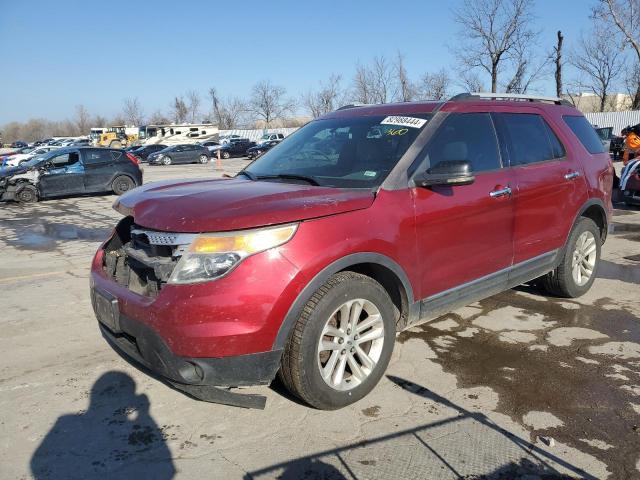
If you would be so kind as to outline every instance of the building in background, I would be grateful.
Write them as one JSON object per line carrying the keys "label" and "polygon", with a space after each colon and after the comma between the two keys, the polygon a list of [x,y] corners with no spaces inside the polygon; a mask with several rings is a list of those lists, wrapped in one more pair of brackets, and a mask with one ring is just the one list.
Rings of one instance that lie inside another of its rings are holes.
{"label": "building in background", "polygon": [[[563,95],[562,98],[570,102],[583,113],[592,113],[600,111],[600,97],[599,97],[593,93],[583,92],[584,93],[568,94]],[[632,98],[630,94],[614,93],[606,96],[605,105],[605,111],[610,112],[616,112],[630,109],[632,104]]]}

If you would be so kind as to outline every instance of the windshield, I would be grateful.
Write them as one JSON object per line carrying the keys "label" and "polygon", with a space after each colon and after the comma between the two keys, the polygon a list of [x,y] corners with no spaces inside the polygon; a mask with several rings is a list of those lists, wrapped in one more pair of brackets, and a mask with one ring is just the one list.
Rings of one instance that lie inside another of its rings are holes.
{"label": "windshield", "polygon": [[369,116],[319,120],[311,122],[268,151],[245,170],[255,178],[292,175],[309,177],[322,186],[350,188],[369,188],[379,186],[412,143],[431,117],[429,114],[418,114],[411,117],[389,116]]}

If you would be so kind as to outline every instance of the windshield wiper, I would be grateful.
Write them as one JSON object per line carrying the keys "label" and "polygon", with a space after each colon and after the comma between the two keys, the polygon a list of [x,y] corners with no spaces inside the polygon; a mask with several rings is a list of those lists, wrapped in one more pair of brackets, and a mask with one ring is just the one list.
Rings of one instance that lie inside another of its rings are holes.
{"label": "windshield wiper", "polygon": [[258,179],[253,173],[243,170],[238,173],[239,174],[237,175],[242,174],[249,178],[250,180],[255,181]]}
{"label": "windshield wiper", "polygon": [[312,185],[317,186],[321,185],[314,177],[302,175],[285,173],[274,175],[263,175],[254,177],[258,180],[269,179],[285,179],[300,180],[305,181]]}

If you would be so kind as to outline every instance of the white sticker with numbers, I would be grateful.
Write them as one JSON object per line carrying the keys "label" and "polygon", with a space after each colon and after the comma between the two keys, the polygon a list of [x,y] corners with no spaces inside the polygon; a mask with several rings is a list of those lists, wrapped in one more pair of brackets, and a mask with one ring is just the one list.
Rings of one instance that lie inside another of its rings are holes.
{"label": "white sticker with numbers", "polygon": [[414,117],[400,116],[388,116],[380,122],[382,124],[400,126],[406,127],[417,128],[422,128],[427,121],[426,119],[418,118]]}

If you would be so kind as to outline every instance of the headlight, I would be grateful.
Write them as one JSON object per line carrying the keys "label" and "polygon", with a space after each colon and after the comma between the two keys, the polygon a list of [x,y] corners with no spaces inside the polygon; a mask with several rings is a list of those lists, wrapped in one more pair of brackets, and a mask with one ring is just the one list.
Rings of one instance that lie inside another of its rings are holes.
{"label": "headlight", "polygon": [[179,284],[203,282],[218,278],[228,273],[246,257],[253,255],[281,245],[289,241],[297,231],[297,224],[290,225],[216,234],[202,234],[197,236],[177,264],[169,280],[170,284]]}

